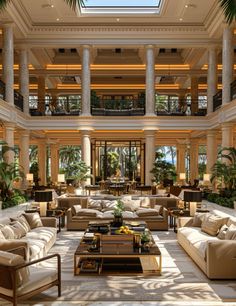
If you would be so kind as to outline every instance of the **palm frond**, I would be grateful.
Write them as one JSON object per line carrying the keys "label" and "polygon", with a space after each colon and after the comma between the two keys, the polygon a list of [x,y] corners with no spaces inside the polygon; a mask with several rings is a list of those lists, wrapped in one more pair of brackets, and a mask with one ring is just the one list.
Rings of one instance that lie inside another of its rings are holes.
{"label": "palm frond", "polygon": [[226,20],[228,24],[231,24],[236,18],[236,1],[234,0],[219,0],[220,5],[223,10],[225,17]]}
{"label": "palm frond", "polygon": [[7,5],[12,1],[10,0],[0,0],[0,11],[5,9]]}
{"label": "palm frond", "polygon": [[63,0],[74,10],[75,10],[77,5],[78,5],[84,6],[84,0]]}

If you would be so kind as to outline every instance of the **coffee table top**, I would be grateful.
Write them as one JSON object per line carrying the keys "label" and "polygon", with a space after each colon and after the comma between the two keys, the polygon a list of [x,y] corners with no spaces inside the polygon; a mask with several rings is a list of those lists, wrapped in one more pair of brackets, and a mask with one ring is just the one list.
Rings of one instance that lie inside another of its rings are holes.
{"label": "coffee table top", "polygon": [[[122,257],[126,256],[130,257],[145,256],[156,256],[161,254],[161,253],[158,247],[155,243],[150,232],[150,236],[151,240],[149,249],[147,251],[143,246],[138,247],[134,247],[134,243],[135,235],[140,235],[140,232],[134,232],[134,234],[112,234],[109,232],[105,234],[94,234],[99,241],[99,246],[95,248],[93,244],[93,237],[92,233],[87,234],[88,232],[87,230],[75,252],[75,255],[80,256],[98,257],[109,256],[109,257],[116,256],[122,256]],[[91,238],[88,237],[91,236]]]}

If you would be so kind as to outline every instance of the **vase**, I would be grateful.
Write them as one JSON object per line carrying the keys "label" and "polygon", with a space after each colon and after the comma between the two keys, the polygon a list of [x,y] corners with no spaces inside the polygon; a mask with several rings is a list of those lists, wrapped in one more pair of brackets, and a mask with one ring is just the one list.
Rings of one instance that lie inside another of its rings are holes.
{"label": "vase", "polygon": [[113,222],[113,226],[115,226],[119,227],[123,225],[123,216],[114,216]]}

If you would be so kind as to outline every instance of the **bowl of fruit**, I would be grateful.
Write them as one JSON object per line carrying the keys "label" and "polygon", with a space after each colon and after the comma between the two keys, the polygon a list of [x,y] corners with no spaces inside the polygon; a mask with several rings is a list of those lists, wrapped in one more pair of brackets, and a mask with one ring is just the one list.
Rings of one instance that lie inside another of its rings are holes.
{"label": "bowl of fruit", "polygon": [[119,226],[121,227],[117,230],[116,231],[115,233],[118,234],[132,234],[135,232],[132,230],[127,226]]}

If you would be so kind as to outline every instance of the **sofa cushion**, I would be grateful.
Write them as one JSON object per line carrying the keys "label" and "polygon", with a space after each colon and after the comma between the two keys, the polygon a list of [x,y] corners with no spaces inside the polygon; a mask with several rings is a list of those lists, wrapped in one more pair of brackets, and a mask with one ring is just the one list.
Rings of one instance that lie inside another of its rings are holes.
{"label": "sofa cushion", "polygon": [[11,218],[11,221],[17,221],[21,223],[21,224],[24,228],[26,232],[29,232],[31,229],[29,224],[26,219],[23,215],[18,216],[20,217],[15,218]]}
{"label": "sofa cushion", "polygon": [[220,229],[219,232],[217,236],[218,238],[223,240],[224,238],[225,240],[226,232],[228,231],[229,227],[228,226],[224,224]]}
{"label": "sofa cushion", "polygon": [[102,202],[101,200],[89,199],[88,202],[88,208],[97,210],[101,211],[103,207],[102,206]]}
{"label": "sofa cushion", "polygon": [[71,212],[74,217],[81,208],[82,208],[81,205],[73,205],[71,208]]}
{"label": "sofa cushion", "polygon": [[149,208],[141,208],[137,210],[136,213],[139,217],[154,216],[158,216],[159,214],[159,209]]}
{"label": "sofa cushion", "polygon": [[[153,200],[148,197],[140,197],[141,203],[140,202],[140,207],[146,208],[150,208],[151,206],[151,201],[154,201],[155,203],[155,200]],[[154,202],[153,206],[153,208],[155,204]]]}
{"label": "sofa cushion", "polygon": [[28,237],[29,232],[24,238],[21,239],[27,243],[29,247],[29,251],[30,257],[31,259],[35,259],[40,258],[46,255],[46,249],[45,245],[46,243],[42,240],[38,239],[38,237],[34,239],[35,238]]}
{"label": "sofa cushion", "polygon": [[92,217],[102,217],[103,215],[103,213],[97,210],[91,209],[80,209],[79,211],[78,209],[76,216]]}
{"label": "sofa cushion", "polygon": [[15,238],[15,234],[14,231],[10,225],[6,225],[2,227],[1,226],[1,231],[5,238],[8,239],[13,239]]}
{"label": "sofa cushion", "polygon": [[13,223],[12,221],[10,225],[14,232],[14,238],[17,239],[21,238],[25,236],[27,232],[22,224],[18,221],[14,221]]}
{"label": "sofa cushion", "polygon": [[[26,263],[25,262],[22,256],[17,255],[9,252],[1,251],[0,252],[0,265],[7,266],[16,266],[22,264]],[[16,274],[16,281],[17,287],[28,281],[29,277],[29,271],[28,267],[24,267],[24,268],[18,270]],[[5,288],[12,289],[11,286],[11,285],[7,278],[1,277],[1,281],[0,286]]]}
{"label": "sofa cushion", "polygon": [[129,211],[133,212],[140,208],[141,200],[134,200],[130,199],[132,200],[125,199],[127,200],[122,200],[123,204],[124,202],[124,207],[125,211]]}
{"label": "sofa cushion", "polygon": [[163,213],[163,206],[161,205],[156,205],[155,204],[154,209],[158,210],[159,214],[159,215]]}
{"label": "sofa cushion", "polygon": [[[123,211],[122,214],[123,218],[126,219],[130,219],[137,218],[137,215],[134,213],[130,211]],[[112,219],[114,218],[114,214],[113,211],[107,211],[103,213],[103,217],[101,218],[108,219]]]}
{"label": "sofa cushion", "polygon": [[1,231],[0,229],[0,240],[6,240],[6,239],[2,232]]}
{"label": "sofa cushion", "polygon": [[0,218],[0,226],[8,225],[11,221],[10,222],[10,218],[6,217],[2,217],[4,218]]}
{"label": "sofa cushion", "polygon": [[117,203],[117,201],[115,200],[102,200],[102,207],[103,211],[106,211],[113,210]]}
{"label": "sofa cushion", "polygon": [[212,236],[216,236],[218,233],[221,226],[227,223],[228,219],[228,217],[223,217],[211,214],[209,214],[205,216],[202,222],[201,229],[204,232]]}
{"label": "sofa cushion", "polygon": [[24,213],[23,215],[26,219],[29,224],[31,229],[35,229],[34,228],[43,226],[39,213],[35,212],[37,213]]}
{"label": "sofa cushion", "polygon": [[192,226],[195,227],[201,227],[203,219],[206,218],[204,217],[210,214],[206,213],[200,213],[196,212],[193,218],[193,221]]}
{"label": "sofa cushion", "polygon": [[47,243],[53,239],[53,238],[56,234],[57,233],[57,229],[52,227],[40,227],[33,229],[28,233],[27,233],[26,237],[32,239],[38,239]]}
{"label": "sofa cushion", "polygon": [[232,224],[231,224],[228,229],[225,235],[225,239],[234,240],[236,240],[236,225]]}

